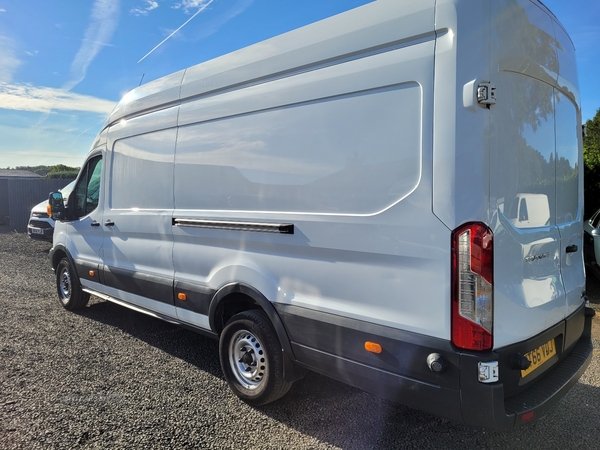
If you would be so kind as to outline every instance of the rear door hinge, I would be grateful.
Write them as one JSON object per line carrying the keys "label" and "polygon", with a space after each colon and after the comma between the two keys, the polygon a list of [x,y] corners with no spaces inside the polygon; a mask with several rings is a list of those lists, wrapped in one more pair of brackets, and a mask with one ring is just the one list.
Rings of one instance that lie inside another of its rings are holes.
{"label": "rear door hinge", "polygon": [[494,84],[487,82],[483,82],[478,85],[477,90],[477,100],[479,104],[484,106],[490,109],[491,105],[496,104],[496,88]]}

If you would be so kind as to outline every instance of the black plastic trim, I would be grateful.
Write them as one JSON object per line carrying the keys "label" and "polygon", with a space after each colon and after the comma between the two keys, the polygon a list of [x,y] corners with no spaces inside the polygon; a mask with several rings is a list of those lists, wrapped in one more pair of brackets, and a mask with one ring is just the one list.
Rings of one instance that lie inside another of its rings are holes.
{"label": "black plastic trim", "polygon": [[293,344],[294,350],[298,358],[298,363],[306,368],[386,399],[457,422],[462,422],[460,406],[460,390],[433,384],[369,366],[361,363],[297,344]]}
{"label": "black plastic trim", "polygon": [[68,259],[72,267],[75,268],[75,273],[77,273],[76,266],[75,262],[72,256],[65,246],[61,244],[57,244],[59,245],[55,245],[50,249],[49,254],[50,263],[53,271],[55,271],[59,263],[62,258],[56,257],[60,253],[64,253]]}
{"label": "black plastic trim", "polygon": [[104,265],[103,270],[104,284],[109,287],[128,292],[137,295],[161,302],[174,305],[173,290],[173,279],[158,276],[125,269],[112,267]]}
{"label": "black plastic trim", "polygon": [[547,409],[558,401],[554,393],[570,388],[578,379],[586,369],[590,362],[589,358],[592,354],[593,348],[591,341],[581,341],[575,347],[560,363],[553,371],[552,376],[548,376],[544,377],[521,394],[506,399],[505,404],[505,408],[507,415],[521,415],[530,410],[537,409],[536,413],[540,414],[539,408],[543,406]]}
{"label": "black plastic trim", "polygon": [[[345,383],[408,406],[469,425],[499,429],[511,429],[523,423],[522,416],[530,412],[537,418],[541,417],[568,392],[587,368],[592,358],[591,329],[591,317],[586,317],[583,307],[571,316],[540,335],[509,347],[489,352],[466,352],[456,348],[448,341],[323,312],[290,305],[275,304],[289,334],[297,364]],[[531,375],[531,381],[515,390],[514,384],[521,374],[509,367],[509,358],[516,351],[531,350],[552,338],[557,339],[557,362]],[[500,382],[486,384],[478,381],[478,364],[492,361],[500,361]],[[433,372],[428,366],[426,358],[433,353],[440,353],[447,369],[440,373]],[[364,344],[366,340],[379,343],[384,351],[380,354],[374,354],[365,350]]]}
{"label": "black plastic trim", "polygon": [[[474,374],[461,377],[461,391],[463,418],[465,423],[476,426],[498,429],[511,429],[526,423],[521,418],[528,413],[533,413],[535,419],[540,418],[567,393],[578,380],[590,364],[593,352],[591,337],[592,318],[585,317],[584,307],[551,329],[535,337],[515,345],[484,354],[462,353],[460,365],[462,374]],[[531,381],[525,384],[522,389],[512,395],[515,377],[520,377],[520,373],[508,367],[507,357],[520,348],[532,349],[548,341],[552,337],[558,338],[557,349],[559,353],[558,361],[531,375]],[[476,376],[479,362],[499,360],[500,382],[489,384],[478,383]],[[555,336],[556,331],[564,332],[570,328],[579,329],[579,322],[582,314],[585,318],[584,326],[580,336],[570,349],[565,348],[565,335]]]}
{"label": "black plastic trim", "polygon": [[[289,333],[297,363],[311,370],[387,399],[458,422],[462,422],[460,403],[459,378],[459,356],[448,341],[372,323],[290,305],[275,304]],[[446,367],[442,374],[429,369],[428,358],[432,353],[440,354]],[[380,344],[383,351],[379,355],[365,350],[366,340]]]}
{"label": "black plastic trim", "polygon": [[[325,359],[334,358],[341,358],[401,377],[436,386],[457,390],[459,385],[459,357],[449,341],[380,325],[296,306],[277,303],[275,306],[284,323],[295,351],[297,346],[322,352]],[[431,353],[439,353],[446,364],[446,370],[441,374],[433,371],[428,367],[427,359]],[[384,349],[381,354],[371,353],[364,348],[367,341],[377,342]],[[299,362],[310,365],[313,370],[319,371],[321,365],[314,366],[298,357]],[[336,368],[330,367],[335,372]]]}
{"label": "black plastic trim", "polygon": [[[88,280],[96,282],[101,282],[100,275],[99,264],[81,260],[77,259],[74,260],[77,273],[79,278]],[[91,270],[95,275],[89,275]]]}
{"label": "black plastic trim", "polygon": [[[179,281],[175,281],[174,288],[174,296],[177,307],[195,312],[204,315],[208,315],[211,301],[216,292],[215,290],[202,285]],[[186,301],[179,300],[178,296],[179,292],[186,295]]]}
{"label": "black plastic trim", "polygon": [[186,322],[183,322],[178,319],[149,309],[141,306],[132,304],[124,300],[118,299],[92,289],[84,288],[85,291],[91,294],[96,295],[105,300],[140,313],[145,314],[186,329],[213,339],[218,339],[219,335],[210,330],[205,329]]}
{"label": "black plastic trim", "polygon": [[269,233],[290,234],[294,234],[294,225],[287,223],[276,223],[256,222],[234,221],[214,220],[194,219],[174,218],[172,222],[173,226],[205,228],[241,231],[264,232]]}

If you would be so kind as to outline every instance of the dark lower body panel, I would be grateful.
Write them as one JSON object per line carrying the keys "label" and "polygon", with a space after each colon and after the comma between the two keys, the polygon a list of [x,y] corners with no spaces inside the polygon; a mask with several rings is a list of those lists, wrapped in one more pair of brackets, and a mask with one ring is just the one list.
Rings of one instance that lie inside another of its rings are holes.
{"label": "dark lower body panel", "polygon": [[[583,307],[570,317],[538,336],[508,347],[491,352],[466,352],[455,348],[448,341],[293,306],[277,304],[277,308],[289,335],[296,362],[304,367],[384,398],[464,424],[495,429],[511,429],[527,421],[542,417],[576,383],[588,366],[592,358],[591,319]],[[558,356],[526,378],[521,378],[520,371],[510,367],[511,355],[534,349],[550,339],[556,339]],[[478,363],[498,360],[500,377],[498,382],[485,384],[478,381]],[[440,354],[446,367],[440,374],[430,369],[426,359],[433,353]],[[379,355],[365,351],[365,341],[380,343],[383,350]]]}

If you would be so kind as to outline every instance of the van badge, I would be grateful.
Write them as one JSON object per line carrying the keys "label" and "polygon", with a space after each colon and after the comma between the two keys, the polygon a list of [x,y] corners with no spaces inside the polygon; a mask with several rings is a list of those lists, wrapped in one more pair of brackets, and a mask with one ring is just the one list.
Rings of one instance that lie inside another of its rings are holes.
{"label": "van badge", "polygon": [[545,253],[537,255],[534,255],[528,256],[524,258],[525,262],[529,262],[527,263],[533,262],[537,260],[541,260],[549,257],[549,252],[545,252]]}

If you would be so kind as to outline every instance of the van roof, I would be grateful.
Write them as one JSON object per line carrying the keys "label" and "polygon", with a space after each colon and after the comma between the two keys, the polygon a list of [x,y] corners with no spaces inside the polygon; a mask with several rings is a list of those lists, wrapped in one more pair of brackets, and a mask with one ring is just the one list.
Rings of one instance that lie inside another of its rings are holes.
{"label": "van roof", "polygon": [[[435,40],[433,2],[408,2],[400,9],[395,1],[378,0],[227,54],[155,80],[132,90],[122,98],[108,118],[105,127],[123,118],[132,117],[141,113],[167,108],[187,99],[212,96],[229,90],[266,82],[364,56],[370,52],[382,52],[401,46],[401,39],[423,35],[423,13],[430,24],[429,35],[421,38]],[[411,14],[419,15],[420,20],[406,21]]]}

